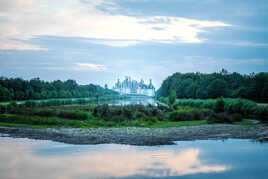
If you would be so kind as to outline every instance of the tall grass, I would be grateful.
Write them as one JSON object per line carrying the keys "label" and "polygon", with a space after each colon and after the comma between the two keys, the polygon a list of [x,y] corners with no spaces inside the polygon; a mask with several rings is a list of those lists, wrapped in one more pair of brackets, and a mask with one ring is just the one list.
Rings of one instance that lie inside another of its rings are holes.
{"label": "tall grass", "polygon": [[[221,112],[229,113],[230,114],[237,113],[241,114],[244,118],[254,118],[258,119],[262,121],[268,121],[268,106],[262,106],[250,100],[238,98],[239,99],[225,98],[219,98],[217,99],[177,99],[173,106],[176,110],[179,106],[183,107],[188,106],[196,108],[205,109],[211,109],[218,113]],[[168,100],[165,98],[161,97],[159,100],[162,102],[166,102]]]}

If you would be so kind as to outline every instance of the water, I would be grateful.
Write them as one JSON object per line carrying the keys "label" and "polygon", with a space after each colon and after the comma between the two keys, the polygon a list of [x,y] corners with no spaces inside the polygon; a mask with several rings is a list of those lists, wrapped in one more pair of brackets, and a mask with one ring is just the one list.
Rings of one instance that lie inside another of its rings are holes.
{"label": "water", "polygon": [[7,179],[13,179],[17,178],[24,179],[39,178],[37,179],[58,178],[70,179],[73,178],[79,179],[110,178],[122,178],[126,179],[133,178],[189,178],[227,179],[237,178],[250,179],[254,178],[263,179],[268,179],[268,144],[252,142],[248,140],[204,141],[177,142],[177,145],[148,147],[110,144],[94,145],[71,145],[48,141],[33,140],[25,139],[16,139],[5,137],[0,137],[0,178]]}
{"label": "water", "polygon": [[[132,97],[124,99],[119,99],[103,101],[99,102],[99,104],[117,105],[134,105],[138,104],[145,105],[150,105],[148,104],[156,106],[157,105],[157,101],[153,98],[149,97],[142,97],[144,96],[139,97],[135,96],[137,97]],[[95,104],[97,103],[93,103],[91,104]]]}

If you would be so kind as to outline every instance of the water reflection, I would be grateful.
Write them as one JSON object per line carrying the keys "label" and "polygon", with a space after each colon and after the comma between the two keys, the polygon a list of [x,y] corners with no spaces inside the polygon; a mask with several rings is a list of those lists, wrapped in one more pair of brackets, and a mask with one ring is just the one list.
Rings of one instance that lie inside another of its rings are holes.
{"label": "water reflection", "polygon": [[182,142],[175,146],[147,147],[138,147],[132,146],[111,144],[103,145],[70,145],[45,141],[39,141],[20,139],[0,138],[0,178],[40,178],[61,178],[65,179],[74,178],[122,178],[135,177],[139,178],[148,177],[158,177],[167,178],[171,176],[199,176],[199,174],[223,173],[227,172],[233,168],[232,163],[218,161],[213,159],[206,151],[202,143],[198,145],[193,142]]}
{"label": "water reflection", "polygon": [[126,99],[120,99],[104,101],[99,102],[99,104],[103,104],[116,105],[134,105],[138,104],[145,105],[150,105],[148,104],[156,106],[157,104],[156,100],[154,98],[148,97],[144,97],[140,96],[142,97],[130,97]]}

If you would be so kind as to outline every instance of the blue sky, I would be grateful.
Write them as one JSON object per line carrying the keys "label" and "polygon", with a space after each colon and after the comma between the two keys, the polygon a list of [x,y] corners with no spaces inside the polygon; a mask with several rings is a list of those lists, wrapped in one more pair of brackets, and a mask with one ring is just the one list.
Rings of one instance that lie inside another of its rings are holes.
{"label": "blue sky", "polygon": [[146,82],[151,78],[156,87],[160,87],[162,81],[168,76],[175,72],[201,72],[208,73],[219,71],[224,68],[231,72],[249,73],[254,72],[267,72],[268,66],[268,5],[267,0],[183,0],[61,0],[0,0],[0,75],[8,77],[20,77],[27,79],[37,77],[50,81],[58,79],[64,80],[73,78],[81,84],[93,83],[103,85],[108,82],[109,88],[119,78],[129,75],[136,79],[143,77]]}

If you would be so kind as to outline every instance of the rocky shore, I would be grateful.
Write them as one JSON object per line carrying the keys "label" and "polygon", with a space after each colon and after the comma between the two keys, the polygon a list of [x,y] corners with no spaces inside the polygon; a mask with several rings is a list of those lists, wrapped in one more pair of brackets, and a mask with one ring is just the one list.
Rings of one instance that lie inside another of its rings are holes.
{"label": "rocky shore", "polygon": [[268,126],[262,124],[258,124],[250,126],[242,126],[226,124],[213,124],[211,125],[190,126],[184,127],[156,128],[138,128],[134,127],[114,128],[79,129],[75,128],[64,128],[56,129],[52,128],[44,129],[19,128],[11,127],[0,127],[0,136],[4,136],[36,139],[49,140],[71,144],[95,144],[114,143],[118,144],[141,145],[145,146],[173,144],[173,141],[198,140],[215,139],[226,139],[230,138],[243,139],[250,139],[260,141],[268,141]]}

